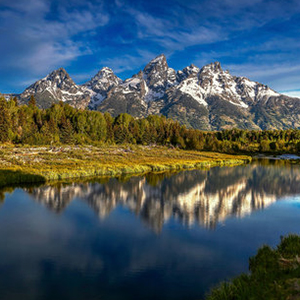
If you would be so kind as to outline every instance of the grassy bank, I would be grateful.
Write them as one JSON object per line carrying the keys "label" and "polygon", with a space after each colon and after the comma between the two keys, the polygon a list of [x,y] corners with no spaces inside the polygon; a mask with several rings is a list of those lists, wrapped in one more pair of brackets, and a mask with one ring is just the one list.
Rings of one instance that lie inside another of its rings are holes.
{"label": "grassy bank", "polygon": [[70,178],[78,178],[107,175],[112,176],[123,174],[146,173],[146,172],[189,169],[204,167],[210,167],[220,165],[235,165],[249,162],[252,158],[245,156],[236,156],[232,155],[208,152],[187,151],[159,146],[133,146],[112,146],[96,147],[88,146],[80,147],[76,146],[48,147],[24,147],[2,146],[0,149],[0,185],[4,186],[9,184],[29,182],[37,182]]}
{"label": "grassy bank", "polygon": [[274,250],[268,246],[264,246],[259,249],[256,256],[250,258],[249,265],[250,274],[243,274],[228,283],[222,283],[219,288],[214,289],[206,299],[209,300],[231,300],[270,299],[274,300],[278,299],[291,300],[295,300],[300,299],[300,237],[296,235],[290,235],[281,239],[281,243]]}

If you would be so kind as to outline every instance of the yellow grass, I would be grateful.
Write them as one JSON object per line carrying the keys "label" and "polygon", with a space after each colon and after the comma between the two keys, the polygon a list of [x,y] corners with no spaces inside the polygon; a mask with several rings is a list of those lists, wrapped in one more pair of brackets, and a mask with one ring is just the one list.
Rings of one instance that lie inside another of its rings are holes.
{"label": "yellow grass", "polygon": [[135,146],[131,145],[123,146],[105,146],[101,147],[83,146],[42,147],[18,147],[5,145],[0,148],[0,185],[6,185],[12,183],[32,182],[64,179],[69,178],[81,178],[91,176],[101,176],[105,175],[114,176],[122,174],[129,174],[171,170],[190,169],[202,167],[210,167],[218,165],[235,165],[248,162],[252,159],[247,156],[238,156],[209,152],[190,151],[175,149],[159,146]]}

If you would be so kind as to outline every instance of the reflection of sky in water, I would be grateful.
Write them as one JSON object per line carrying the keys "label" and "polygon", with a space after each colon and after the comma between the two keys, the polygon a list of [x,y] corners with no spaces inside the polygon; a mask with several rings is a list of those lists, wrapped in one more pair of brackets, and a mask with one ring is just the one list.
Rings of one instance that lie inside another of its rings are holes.
{"label": "reflection of sky in water", "polygon": [[[155,179],[133,178],[123,183],[113,179],[105,184],[83,184],[64,187],[63,193],[42,187],[28,190],[29,194],[20,188],[8,195],[0,209],[0,291],[1,299],[122,299],[200,299],[210,286],[222,280],[248,270],[248,257],[254,254],[259,246],[266,243],[274,246],[279,242],[280,236],[292,232],[299,233],[300,199],[298,191],[299,183],[299,169],[275,166],[257,167],[251,165],[234,168],[216,168],[209,171],[194,171],[176,174],[170,177],[162,178],[152,185],[148,184]],[[218,201],[221,209],[213,210],[218,216],[212,214],[206,206],[198,206],[207,194],[214,195],[213,201]],[[178,201],[177,195],[197,195],[194,204]],[[201,221],[209,216],[216,221],[212,230],[207,230],[207,223]],[[185,222],[191,212],[196,222]],[[226,200],[230,202],[230,209],[220,217],[227,205]],[[250,207],[245,195],[252,195]],[[248,214],[240,214],[244,204]]]}
{"label": "reflection of sky in water", "polygon": [[293,206],[300,207],[300,195],[296,195],[298,196],[288,197],[283,198],[280,200],[283,200],[281,204],[280,202],[280,205],[284,205]]}

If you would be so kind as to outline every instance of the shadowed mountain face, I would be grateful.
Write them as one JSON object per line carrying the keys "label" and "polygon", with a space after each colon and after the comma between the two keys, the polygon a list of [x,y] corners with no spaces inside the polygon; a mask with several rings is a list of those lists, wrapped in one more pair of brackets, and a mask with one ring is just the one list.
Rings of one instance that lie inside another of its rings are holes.
{"label": "shadowed mountain face", "polygon": [[36,96],[38,107],[47,108],[54,102],[62,101],[78,108],[85,108],[108,112],[114,116],[127,112],[135,117],[145,117],[152,114],[162,114],[190,127],[205,130],[217,130],[235,127],[243,129],[273,129],[300,128],[300,99],[286,96],[276,92],[265,85],[252,81],[245,77],[232,76],[228,71],[224,71],[219,62],[212,63],[201,68],[191,65],[178,72],[168,66],[165,55],[160,55],[147,64],[142,71],[123,81],[114,74],[112,70],[106,67],[102,69],[89,81],[82,85],[76,85],[64,69],[60,68],[27,88],[18,98],[21,103],[28,103],[31,95]]}
{"label": "shadowed mountain face", "polygon": [[27,191],[36,201],[41,203],[56,213],[62,212],[75,198],[88,204],[101,219],[108,217],[113,210],[120,205],[127,208],[156,232],[160,232],[164,224],[172,218],[177,219],[184,224],[189,225],[196,224],[211,229],[215,228],[218,223],[223,222],[230,217],[237,217],[241,218],[256,210],[264,209],[279,199],[288,196],[300,194],[300,177],[299,166],[295,165],[282,164],[277,160],[266,165],[254,164],[232,168],[226,167],[207,170],[197,170],[165,175],[149,174],[144,177],[133,177],[125,181],[113,178],[104,183],[75,183],[67,185],[60,184],[27,189]]}

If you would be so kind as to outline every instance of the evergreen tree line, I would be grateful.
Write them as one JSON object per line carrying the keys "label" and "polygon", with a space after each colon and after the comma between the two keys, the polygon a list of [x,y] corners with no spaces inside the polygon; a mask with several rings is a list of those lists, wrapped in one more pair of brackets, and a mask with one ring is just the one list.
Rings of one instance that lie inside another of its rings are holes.
{"label": "evergreen tree line", "polygon": [[162,116],[153,115],[140,119],[136,119],[127,114],[121,114],[114,118],[108,113],[76,109],[67,104],[62,103],[54,104],[49,109],[38,109],[33,95],[28,105],[19,106],[15,97],[7,101],[0,96],[0,143],[8,142],[16,144],[45,145],[75,144],[79,145],[88,144],[98,145],[103,144],[122,144],[126,143],[148,145],[153,144],[173,146],[188,149],[232,153],[267,152],[282,153],[286,152],[295,153],[300,152],[300,130],[295,129],[283,130],[254,131],[235,129],[211,132],[189,129],[172,120]]}

